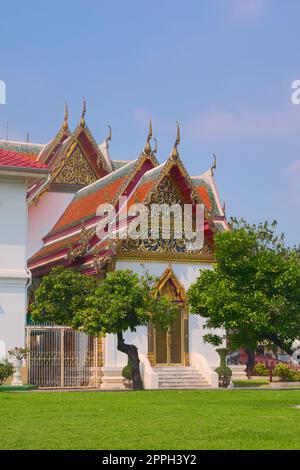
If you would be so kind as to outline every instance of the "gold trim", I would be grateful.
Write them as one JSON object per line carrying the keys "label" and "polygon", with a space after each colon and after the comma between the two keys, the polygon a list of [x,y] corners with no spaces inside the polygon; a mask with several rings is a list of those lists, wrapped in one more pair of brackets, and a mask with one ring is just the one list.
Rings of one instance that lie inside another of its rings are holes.
{"label": "gold trim", "polygon": [[80,126],[81,128],[85,128],[86,124],[85,122],[86,106],[86,100],[84,96],[83,101],[83,108],[80,122]]}
{"label": "gold trim", "polygon": [[[181,329],[180,333],[181,339],[181,362],[177,363],[171,362],[170,351],[170,327],[168,328],[167,335],[167,363],[157,363],[156,358],[156,330],[154,326],[150,328],[150,324],[148,327],[148,335],[153,333],[153,351],[148,352],[148,357],[152,366],[161,366],[166,365],[168,366],[189,365],[189,352],[186,346],[186,344],[188,349],[188,338],[186,338],[189,334],[188,328],[184,328],[188,319],[189,312],[188,312],[186,291],[170,266],[169,266],[164,272],[158,282],[157,287],[158,292],[163,292],[165,289],[171,295],[179,300],[178,304],[180,317]],[[170,285],[171,280],[174,289],[170,290],[166,285]],[[149,345],[149,338],[148,343]]]}
{"label": "gold trim", "polygon": [[183,253],[179,254],[175,253],[166,253],[144,252],[123,252],[117,251],[116,254],[117,261],[121,261],[123,260],[135,262],[137,261],[144,262],[167,262],[182,263],[187,264],[185,263],[194,264],[192,263],[201,264],[208,264],[215,265],[216,263],[214,257],[210,258],[192,255],[191,253]]}
{"label": "gold trim", "polygon": [[172,150],[171,155],[172,159],[176,160],[177,159],[179,158],[178,147],[178,146],[180,143],[180,130],[178,120],[177,123],[177,133],[176,138],[173,149]]}
{"label": "gold trim", "polygon": [[149,123],[149,129],[147,138],[143,153],[146,155],[151,155],[152,151],[150,142],[152,138],[152,123],[150,118]]}

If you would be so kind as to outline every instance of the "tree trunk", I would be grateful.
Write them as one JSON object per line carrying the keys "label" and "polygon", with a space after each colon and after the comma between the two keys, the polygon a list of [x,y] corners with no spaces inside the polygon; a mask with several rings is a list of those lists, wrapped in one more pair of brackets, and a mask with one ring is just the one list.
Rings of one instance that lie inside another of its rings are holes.
{"label": "tree trunk", "polygon": [[143,390],[143,385],[140,374],[139,363],[138,350],[136,346],[134,345],[125,344],[122,331],[116,335],[118,339],[118,344],[117,349],[122,352],[126,354],[131,361],[132,373],[133,390]]}
{"label": "tree trunk", "polygon": [[248,377],[252,376],[254,372],[255,360],[255,350],[251,349],[246,349],[247,355],[247,373]]}
{"label": "tree trunk", "polygon": [[277,336],[273,335],[269,335],[265,337],[267,339],[274,343],[277,347],[281,348],[285,353],[291,356],[292,356],[294,351],[292,350],[290,346],[289,346],[278,338]]}

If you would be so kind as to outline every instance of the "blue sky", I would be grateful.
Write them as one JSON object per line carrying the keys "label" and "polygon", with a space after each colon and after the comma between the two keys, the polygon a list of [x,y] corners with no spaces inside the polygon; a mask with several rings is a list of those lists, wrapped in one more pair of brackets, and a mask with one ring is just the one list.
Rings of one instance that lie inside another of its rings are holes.
{"label": "blue sky", "polygon": [[149,116],[153,121],[153,129],[158,142],[158,159],[163,162],[168,156],[175,138],[176,120],[180,121],[182,138],[180,156],[190,173],[197,175],[209,169],[213,152],[218,156],[216,178],[222,200],[226,201],[227,215],[243,216],[250,221],[277,219],[290,244],[300,243],[299,193],[300,183],[300,107],[291,103],[291,82],[300,78],[300,49],[299,36],[300,2],[296,0],[156,0],[59,1],[43,2],[30,0],[1,3],[0,42],[1,57],[0,78],[7,84],[7,104],[0,106],[0,137],[5,138],[7,120],[10,139],[25,140],[28,131],[33,142],[48,142],[62,123],[64,102],[69,104],[71,127],[75,128],[80,118],[83,95],[87,100],[87,123],[98,142],[104,141],[109,123],[112,127],[111,157],[117,159],[135,158],[144,146]]}

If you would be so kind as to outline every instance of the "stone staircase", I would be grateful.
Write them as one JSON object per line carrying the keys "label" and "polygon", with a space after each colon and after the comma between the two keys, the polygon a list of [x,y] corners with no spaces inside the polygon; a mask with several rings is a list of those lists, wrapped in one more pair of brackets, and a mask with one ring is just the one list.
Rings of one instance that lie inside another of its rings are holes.
{"label": "stone staircase", "polygon": [[210,388],[210,385],[203,375],[195,368],[190,366],[185,367],[181,366],[173,366],[171,367],[164,366],[160,367],[155,367],[154,370],[158,374],[159,378],[159,389],[193,389]]}

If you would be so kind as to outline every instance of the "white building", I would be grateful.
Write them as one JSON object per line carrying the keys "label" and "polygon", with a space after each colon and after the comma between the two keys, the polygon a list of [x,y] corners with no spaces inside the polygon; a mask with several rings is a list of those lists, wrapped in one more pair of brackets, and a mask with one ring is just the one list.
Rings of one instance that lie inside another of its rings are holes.
{"label": "white building", "polygon": [[[138,347],[144,384],[147,389],[173,385],[180,386],[217,386],[217,377],[214,369],[218,364],[218,356],[213,347],[203,342],[202,320],[198,315],[190,315],[186,301],[187,289],[199,274],[199,269],[212,268],[214,261],[213,236],[216,231],[228,230],[224,209],[221,205],[214,179],[215,161],[212,168],[196,177],[189,176],[178,154],[179,132],[171,154],[162,165],[157,162],[156,151],[151,149],[152,128],[150,129],[145,148],[137,159],[129,161],[111,160],[109,153],[110,136],[98,146],[86,125],[84,108],[80,123],[72,134],[69,129],[67,109],[63,125],[53,140],[46,145],[9,142],[0,142],[0,148],[26,153],[34,153],[37,165],[47,165],[51,170],[51,177],[44,186],[41,181],[32,185],[32,180],[22,178],[22,191],[18,193],[18,216],[22,222],[21,244],[11,256],[7,250],[8,241],[18,223],[15,219],[6,235],[0,238],[0,251],[7,266],[1,264],[1,269],[20,270],[10,283],[11,287],[0,287],[6,291],[0,298],[0,326],[5,325],[3,338],[9,346],[22,345],[24,334],[25,290],[29,275],[26,269],[25,239],[26,227],[25,191],[28,185],[29,216],[28,265],[32,273],[34,285],[55,266],[61,265],[101,278],[109,270],[129,268],[136,272],[141,272],[141,262],[147,270],[160,278],[160,289],[172,291],[179,305],[178,317],[168,332],[150,326],[138,329],[136,333],[126,333],[125,339],[134,343]],[[33,325],[30,320],[27,334],[32,356],[36,351],[40,361],[38,371],[30,370],[30,380],[45,386],[74,386],[95,384],[95,372],[101,364],[102,375],[101,388],[123,388],[121,372],[126,362],[126,356],[117,351],[115,335],[109,335],[96,343],[79,333],[49,325]],[[108,240],[99,241],[96,235],[97,209],[101,203],[110,202],[119,212],[118,201],[119,196],[127,196],[129,207],[137,201],[145,204],[156,203],[201,204],[205,205],[204,247],[194,252],[188,251],[186,244],[173,239],[169,244],[162,240],[151,241],[119,240],[116,246]],[[42,358],[54,357],[51,372],[43,370]],[[3,221],[12,209],[0,209]],[[4,201],[9,197],[6,185],[3,194]],[[76,372],[70,370],[70,363],[75,364]],[[1,320],[1,303],[5,313]],[[9,297],[11,291],[15,297],[13,301]],[[9,316],[8,308],[15,310]]]}
{"label": "white building", "polygon": [[31,275],[27,267],[27,191],[34,183],[45,181],[49,174],[49,170],[43,165],[28,156],[0,149],[0,218],[1,222],[0,239],[0,356],[5,355],[8,350],[16,346],[24,346],[24,333],[27,304],[26,306],[27,288],[31,280]]}

